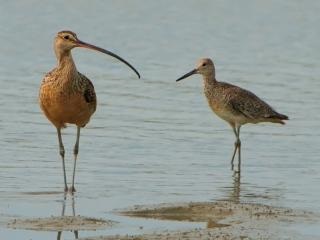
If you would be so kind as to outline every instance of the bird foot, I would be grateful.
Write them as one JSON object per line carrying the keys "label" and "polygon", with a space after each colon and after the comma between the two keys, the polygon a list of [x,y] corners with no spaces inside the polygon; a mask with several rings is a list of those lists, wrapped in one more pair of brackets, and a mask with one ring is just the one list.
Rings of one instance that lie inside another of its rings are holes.
{"label": "bird foot", "polygon": [[239,174],[240,176],[241,171],[239,170],[234,170],[234,174]]}
{"label": "bird foot", "polygon": [[72,194],[77,191],[76,190],[73,185],[72,187],[70,187],[68,191]]}
{"label": "bird foot", "polygon": [[65,186],[64,191],[66,194],[68,192],[68,188],[69,187]]}

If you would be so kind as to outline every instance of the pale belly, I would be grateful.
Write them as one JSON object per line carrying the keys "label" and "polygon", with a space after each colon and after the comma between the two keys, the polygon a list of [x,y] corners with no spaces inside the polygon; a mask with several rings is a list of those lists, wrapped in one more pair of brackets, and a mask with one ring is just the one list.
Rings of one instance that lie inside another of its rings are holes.
{"label": "pale belly", "polygon": [[242,125],[248,123],[248,119],[246,118],[242,115],[235,114],[230,107],[227,106],[229,105],[225,105],[222,103],[210,101],[208,101],[210,107],[215,114],[222,119],[228,122],[229,124],[234,125]]}

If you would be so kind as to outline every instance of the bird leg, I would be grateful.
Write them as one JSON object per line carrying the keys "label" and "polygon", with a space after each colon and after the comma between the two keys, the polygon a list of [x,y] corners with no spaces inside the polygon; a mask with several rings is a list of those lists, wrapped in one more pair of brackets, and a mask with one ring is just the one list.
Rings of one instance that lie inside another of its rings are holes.
{"label": "bird leg", "polygon": [[76,191],[74,187],[75,175],[76,167],[76,163],[79,150],[79,146],[80,132],[80,127],[77,127],[77,137],[76,142],[74,148],[74,166],[73,171],[72,186],[70,190],[71,193],[74,193]]}
{"label": "bird leg", "polygon": [[238,171],[240,174],[241,166],[241,148],[240,133],[240,129],[241,125],[240,124],[237,128],[238,137],[237,137],[238,153]]}
{"label": "bird leg", "polygon": [[236,137],[236,140],[234,144],[235,147],[234,150],[232,157],[231,164],[231,170],[234,170],[234,159],[237,152],[238,150],[238,172],[240,172],[241,158],[241,143],[239,135],[240,137],[240,126],[238,126],[236,130],[235,126],[232,126],[234,132]]}
{"label": "bird leg", "polygon": [[234,168],[234,158],[236,154],[237,150],[237,140],[234,145],[235,145],[234,150],[232,157],[231,164],[231,170],[235,169]]}
{"label": "bird leg", "polygon": [[65,166],[65,162],[64,155],[65,157],[65,152],[62,140],[61,134],[61,130],[62,129],[58,128],[57,129],[59,144],[59,149],[60,155],[62,159],[63,172],[64,176],[64,186],[65,184],[64,191],[66,192],[68,191],[67,182]]}
{"label": "bird leg", "polygon": [[[235,169],[234,168],[234,158],[236,154],[237,150],[237,140],[234,145],[235,145],[234,151],[232,156],[231,165],[231,170]],[[238,134],[237,136],[237,132],[235,126],[232,125],[232,128],[235,134],[235,135],[237,139]]]}

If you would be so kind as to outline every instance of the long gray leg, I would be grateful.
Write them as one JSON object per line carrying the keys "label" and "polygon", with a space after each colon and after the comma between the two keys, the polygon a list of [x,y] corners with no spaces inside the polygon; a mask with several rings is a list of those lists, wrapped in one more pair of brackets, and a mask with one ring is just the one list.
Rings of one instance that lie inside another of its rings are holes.
{"label": "long gray leg", "polygon": [[[234,144],[235,148],[234,146],[234,151],[232,156],[231,165],[231,170],[235,169],[234,168],[234,159],[238,148],[237,141],[236,139],[236,142]],[[238,139],[238,136],[235,126],[232,126],[234,132],[237,139]]]}
{"label": "long gray leg", "polygon": [[68,191],[67,182],[65,166],[65,162],[64,155],[65,157],[65,152],[62,140],[61,134],[61,130],[62,129],[58,128],[57,129],[59,144],[59,149],[60,155],[62,159],[63,172],[64,178],[64,186],[65,184],[64,191],[66,192]]}
{"label": "long gray leg", "polygon": [[74,148],[74,166],[73,171],[72,186],[70,191],[72,192],[72,193],[76,191],[74,185],[75,179],[76,163],[79,150],[79,146],[80,132],[80,128],[81,127],[77,126],[77,135],[76,142]]}
{"label": "long gray leg", "polygon": [[232,156],[231,165],[231,169],[234,170],[234,159],[237,151],[238,149],[238,172],[240,172],[241,164],[241,148],[240,133],[240,129],[241,125],[240,125],[236,127],[234,126],[232,126],[234,132],[236,137],[236,140],[234,144],[235,146],[234,151]]}
{"label": "long gray leg", "polygon": [[238,150],[238,171],[240,174],[241,166],[241,148],[240,133],[240,129],[241,125],[240,124],[237,128],[237,132],[238,134],[237,138]]}

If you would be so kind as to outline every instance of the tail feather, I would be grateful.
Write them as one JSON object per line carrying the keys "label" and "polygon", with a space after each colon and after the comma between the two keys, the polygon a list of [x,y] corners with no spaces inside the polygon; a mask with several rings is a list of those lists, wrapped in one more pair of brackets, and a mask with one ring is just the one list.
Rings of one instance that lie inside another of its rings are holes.
{"label": "tail feather", "polygon": [[281,114],[276,112],[275,114],[268,117],[270,120],[270,122],[279,123],[284,125],[286,123],[282,120],[289,120],[289,117],[287,115]]}
{"label": "tail feather", "polygon": [[289,120],[289,117],[287,115],[281,114],[278,113],[277,117],[282,120]]}

